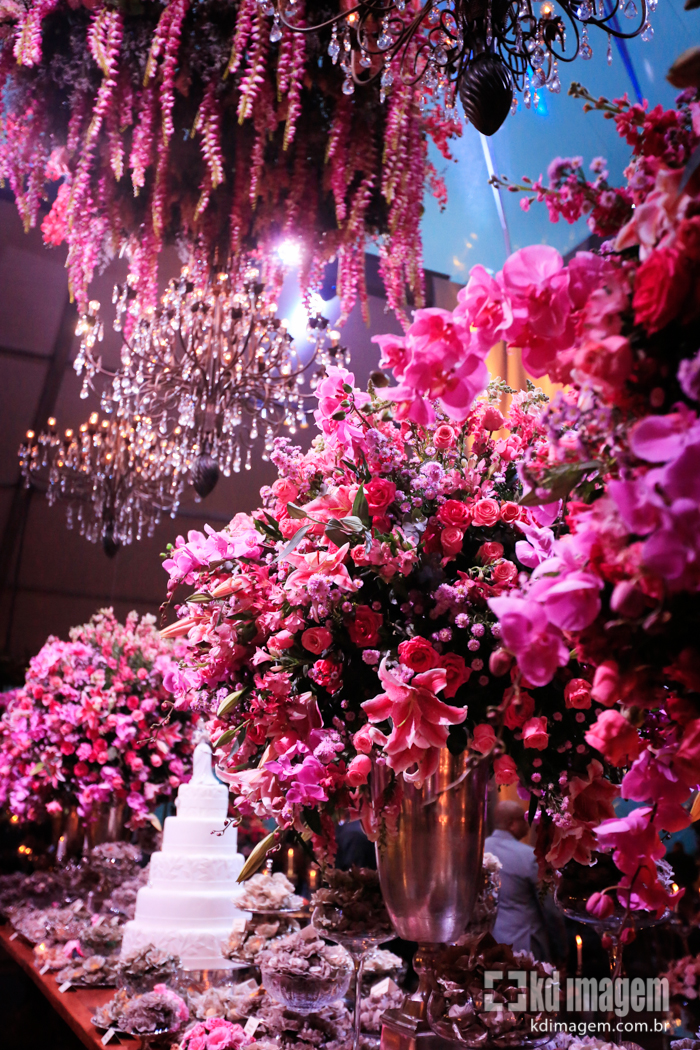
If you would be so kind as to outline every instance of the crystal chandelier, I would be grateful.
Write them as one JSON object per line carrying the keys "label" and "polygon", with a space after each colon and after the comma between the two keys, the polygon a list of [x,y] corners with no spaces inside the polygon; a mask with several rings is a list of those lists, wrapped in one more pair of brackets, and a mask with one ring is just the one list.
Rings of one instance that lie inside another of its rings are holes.
{"label": "crystal chandelier", "polygon": [[136,429],[154,429],[171,439],[180,457],[190,460],[192,484],[200,497],[206,496],[216,484],[220,471],[226,476],[252,467],[253,444],[259,437],[264,443],[263,459],[268,460],[275,437],[284,427],[290,435],[307,426],[304,392],[305,372],[313,361],[322,367],[347,362],[347,351],[338,345],[339,333],[329,330],[328,320],[319,314],[308,318],[307,340],[312,344],[309,359],[304,362],[296,351],[286,325],[275,316],[277,304],[269,298],[255,268],[247,266],[239,281],[227,272],[214,272],[199,278],[186,266],[178,278],[171,280],[157,308],[140,314],[131,285],[115,287],[116,330],[122,333],[121,370],[107,373],[95,351],[104,334],[98,304],[93,301],[77,327],[82,342],[74,365],[79,375],[85,372],[84,395],[98,373],[109,375],[113,383],[102,393],[102,409],[124,420],[141,419]]}
{"label": "crystal chandelier", "polygon": [[28,485],[46,486],[46,494],[51,506],[58,501],[66,504],[69,529],[77,520],[80,533],[93,543],[101,540],[106,554],[113,556],[120,546],[142,538],[144,532],[151,536],[163,513],[168,512],[174,517],[177,510],[185,478],[192,464],[182,458],[177,446],[137,420],[131,426],[120,420],[100,420],[96,412],[76,432],[68,428],[62,436],[57,432],[55,418],[48,419],[48,429],[37,435],[29,430],[19,452],[21,471]]}
{"label": "crystal chandelier", "polygon": [[[330,33],[327,50],[334,63],[339,61],[345,77],[342,91],[350,96],[357,85],[365,84],[379,76],[382,101],[401,78],[406,84],[420,84],[426,104],[431,96],[442,95],[450,109],[459,94],[468,120],[483,134],[490,135],[499,129],[514,105],[514,90],[522,91],[524,104],[529,107],[538,89],[560,90],[558,63],[593,57],[588,30],[593,27],[607,32],[608,64],[612,60],[611,37],[627,39],[640,35],[647,41],[654,35],[647,14],[656,8],[656,0],[556,0],[458,0],[364,0],[315,25],[298,0],[258,0],[263,14],[273,17],[270,39],[280,40],[283,26],[300,33]],[[619,15],[635,22],[628,32],[621,28]]]}

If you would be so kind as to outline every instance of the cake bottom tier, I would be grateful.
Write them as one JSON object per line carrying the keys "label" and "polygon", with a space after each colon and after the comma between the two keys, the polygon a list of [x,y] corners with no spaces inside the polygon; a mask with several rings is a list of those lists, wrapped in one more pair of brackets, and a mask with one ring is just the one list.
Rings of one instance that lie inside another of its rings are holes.
{"label": "cake bottom tier", "polygon": [[192,970],[231,969],[234,964],[222,956],[222,946],[228,940],[231,930],[231,919],[219,923],[210,922],[195,928],[187,928],[168,926],[164,920],[132,920],[125,925],[121,954],[122,958],[151,944],[168,953],[179,956],[183,967]]}

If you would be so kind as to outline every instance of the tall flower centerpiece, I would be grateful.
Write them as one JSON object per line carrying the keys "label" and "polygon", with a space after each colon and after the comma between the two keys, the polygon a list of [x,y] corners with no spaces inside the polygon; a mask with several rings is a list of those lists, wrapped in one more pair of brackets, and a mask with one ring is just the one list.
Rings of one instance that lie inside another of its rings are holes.
{"label": "tall flower centerpiece", "polygon": [[166,722],[164,704],[170,697],[164,684],[176,671],[177,647],[160,639],[152,616],[129,615],[122,625],[109,608],[96,613],[88,623],[73,629],[67,642],[51,637],[30,663],[24,686],[12,693],[0,720],[0,802],[22,820],[40,820],[76,805],[84,826],[94,820],[100,805],[125,803],[128,827],[142,826],[157,805],[174,796],[180,783],[190,777],[193,723],[190,716],[180,712]]}
{"label": "tall flower centerpiece", "polygon": [[[516,464],[526,454],[547,456],[546,434],[537,420],[545,397],[533,387],[514,395],[505,416],[498,407],[507,388],[495,381],[477,401],[474,394],[488,381],[482,350],[473,350],[462,380],[434,406],[423,400],[417,422],[391,399],[398,389],[358,391],[349,372],[332,368],[317,389],[319,435],[307,454],[279,439],[272,455],[280,477],[262,492],[263,506],[251,515],[240,514],[221,532],[191,533],[171,547],[165,562],[172,594],[181,583],[193,589],[164,635],[187,639],[188,649],[172,682],[177,707],[198,710],[211,718],[222,774],[231,782],[239,812],[275,818],[281,828],[294,827],[325,854],[334,850],[332,817],[342,812],[360,813],[373,831],[367,783],[372,753],[393,771],[397,791],[403,781],[421,785],[436,770],[441,750],[495,752],[494,768],[499,784],[517,781],[517,764],[523,764],[537,779],[550,734],[564,736],[579,724],[559,685],[551,687],[549,704],[559,703],[561,724],[549,729],[527,690],[515,691],[503,676],[510,659],[501,652],[500,627],[488,601],[512,591],[541,528],[552,520],[551,508],[523,508]],[[385,363],[407,376],[427,345],[438,353],[464,354],[469,330],[446,310],[418,311],[405,339],[381,337]],[[496,748],[496,711],[508,703],[507,735]]]}
{"label": "tall flower centerpiece", "polygon": [[[407,283],[420,301],[422,290],[420,222],[426,185],[444,202],[445,186],[428,159],[429,138],[449,157],[448,140],[461,130],[457,117],[438,102],[434,91],[398,80],[385,106],[379,102],[379,83],[353,96],[345,59],[327,51],[317,33],[295,32],[272,17],[273,5],[251,0],[221,0],[121,3],[30,0],[26,5],[6,4],[0,16],[0,75],[3,134],[0,144],[0,175],[9,182],[26,226],[36,225],[50,181],[59,183],[41,227],[47,244],[67,243],[70,286],[83,310],[93,273],[117,253],[127,254],[133,291],[145,307],[156,306],[158,256],[164,245],[173,243],[198,260],[219,268],[257,247],[269,265],[281,243],[291,238],[301,249],[302,286],[307,290],[321,283],[325,262],[338,258],[337,290],[346,316],[358,295],[364,300],[364,250],[367,235],[379,238],[383,273],[392,306],[401,310]],[[304,23],[304,3],[295,4],[295,25]]]}

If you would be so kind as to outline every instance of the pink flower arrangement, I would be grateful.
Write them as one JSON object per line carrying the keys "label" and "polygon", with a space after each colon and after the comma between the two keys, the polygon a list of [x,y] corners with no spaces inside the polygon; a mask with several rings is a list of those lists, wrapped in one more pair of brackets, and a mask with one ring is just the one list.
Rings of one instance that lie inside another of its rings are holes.
{"label": "pink flower arrangement", "polygon": [[[294,828],[327,854],[335,850],[331,818],[342,813],[360,814],[371,827],[367,783],[372,760],[385,762],[396,774],[397,791],[404,780],[420,783],[434,770],[441,748],[463,751],[469,743],[482,754],[500,755],[499,776],[503,784],[517,779],[516,766],[504,760],[511,754],[538,778],[539,755],[552,736],[574,720],[558,687],[561,727],[506,677],[512,658],[499,665],[500,631],[488,601],[511,593],[518,583],[517,544],[543,521],[551,521],[551,512],[520,507],[516,458],[546,447],[536,419],[545,397],[533,388],[513,395],[508,413],[499,410],[504,384],[493,383],[459,423],[435,406],[427,423],[407,418],[380,391],[358,392],[351,373],[333,368],[317,387],[319,437],[307,454],[279,439],[272,455],[280,478],[262,492],[263,506],[250,516],[238,515],[222,532],[191,533],[172,547],[165,562],[172,592],[183,583],[195,590],[178,608],[178,619],[163,632],[186,640],[189,647],[176,675],[168,679],[177,706],[209,715],[222,775],[232,786],[238,812],[276,820],[280,828]],[[453,345],[432,312],[417,311],[414,325],[449,347]],[[523,713],[498,741],[490,722],[501,705]]]}
{"label": "pink flower arrangement", "polygon": [[237,1050],[254,1042],[253,1037],[247,1034],[241,1025],[232,1023],[222,1018],[213,1017],[198,1023],[188,1030],[180,1041],[180,1050]]}
{"label": "pink flower arrangement", "polygon": [[[684,92],[673,112],[592,98],[579,88],[589,107],[604,110],[635,150],[623,189],[609,188],[600,159],[592,165],[599,178],[587,183],[579,159],[554,162],[548,189],[541,180],[511,189],[533,189],[554,216],[573,221],[587,211],[593,232],[609,238],[598,254],[579,253],[566,267],[552,250],[540,246],[515,253],[494,279],[475,271],[462,297],[472,343],[481,329],[487,342],[498,336],[520,347],[529,370],[570,384],[542,413],[548,437],[547,455],[528,449],[519,468],[527,507],[568,499],[556,528],[525,528],[515,556],[532,571],[518,577],[518,588],[488,601],[499,620],[504,658],[515,660],[514,686],[565,683],[565,702],[582,723],[570,746],[597,754],[590,784],[582,794],[579,775],[546,761],[542,786],[530,785],[539,815],[537,850],[544,868],[559,868],[571,857],[587,864],[591,848],[611,851],[620,875],[617,896],[622,905],[661,913],[678,895],[658,875],[656,863],[665,853],[661,832],[679,830],[691,823],[688,802],[700,782],[700,648],[698,640],[700,569],[700,296],[700,185],[683,166],[700,141],[700,104],[694,91]],[[617,818],[608,807],[618,781],[622,797],[641,804],[626,816]],[[596,915],[610,909],[605,895],[588,903]],[[575,816],[585,794],[585,829]]]}
{"label": "pink flower arrangement", "polygon": [[158,804],[174,796],[180,783],[188,778],[191,766],[193,721],[185,712],[166,719],[169,695],[164,683],[176,673],[178,647],[160,638],[153,617],[131,613],[123,626],[108,608],[97,613],[88,623],[73,629],[68,643],[51,637],[30,663],[24,686],[12,693],[0,721],[0,801],[23,820],[40,820],[76,803],[83,822],[88,823],[101,803],[126,802],[129,827],[142,826]]}

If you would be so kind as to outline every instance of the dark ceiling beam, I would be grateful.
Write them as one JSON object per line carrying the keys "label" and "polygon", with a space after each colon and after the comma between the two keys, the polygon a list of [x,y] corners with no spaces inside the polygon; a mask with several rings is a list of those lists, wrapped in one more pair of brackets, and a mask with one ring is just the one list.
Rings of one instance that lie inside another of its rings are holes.
{"label": "dark ceiling beam", "polygon": [[46,365],[51,361],[51,354],[44,354],[37,351],[5,347],[0,346],[0,357],[19,359],[36,363],[42,363]]}
{"label": "dark ceiling beam", "polygon": [[[160,599],[151,597],[108,594],[100,592],[91,592],[61,588],[42,587],[38,585],[23,585],[19,584],[16,592],[38,595],[55,598],[61,598],[75,600],[87,600],[94,603],[96,609],[103,605],[111,605],[115,603],[153,607],[158,605]],[[164,571],[163,576],[163,593],[160,600],[165,600],[167,579]]]}
{"label": "dark ceiling beam", "polygon": [[[77,307],[67,298],[51,355],[47,359],[48,365],[31,427],[36,432],[40,431],[54,411],[73,344],[77,319]],[[22,477],[18,476],[8,514],[0,541],[0,593],[8,589],[16,589],[21,559],[22,541],[26,527],[33,489],[25,487]],[[11,599],[5,637],[5,650],[9,645],[13,614],[14,601]]]}

